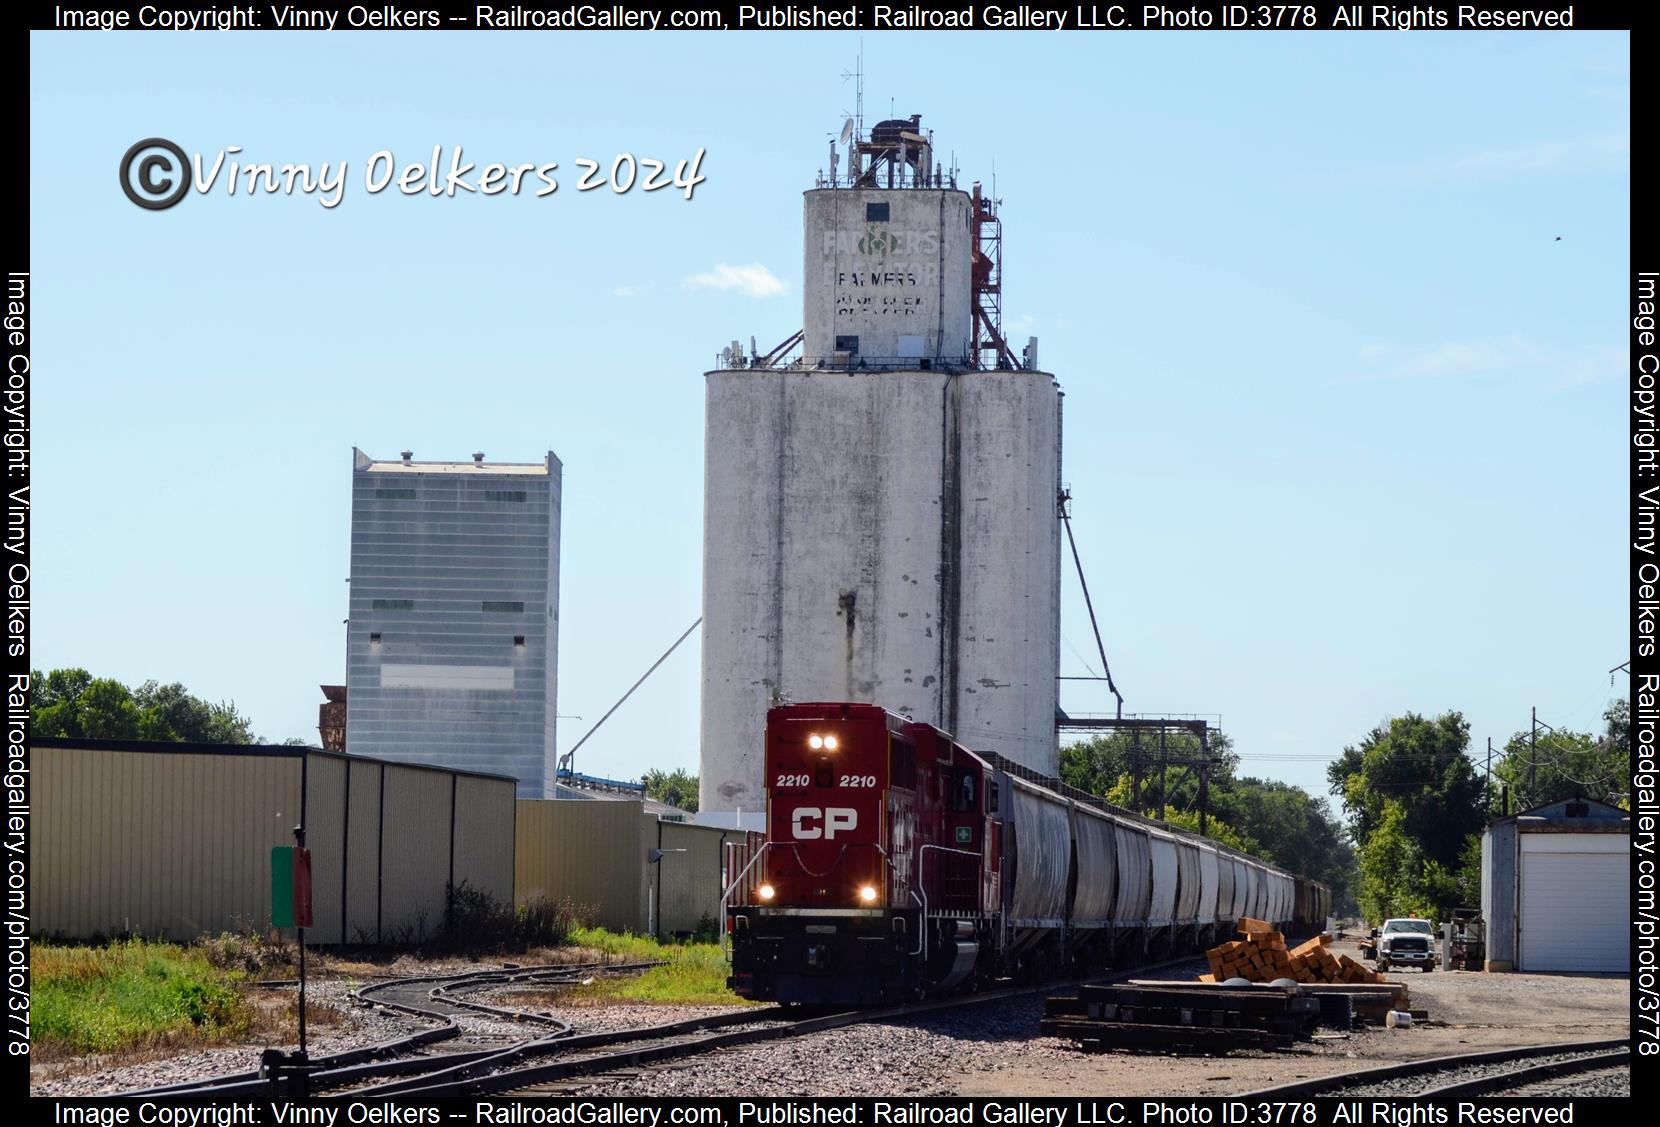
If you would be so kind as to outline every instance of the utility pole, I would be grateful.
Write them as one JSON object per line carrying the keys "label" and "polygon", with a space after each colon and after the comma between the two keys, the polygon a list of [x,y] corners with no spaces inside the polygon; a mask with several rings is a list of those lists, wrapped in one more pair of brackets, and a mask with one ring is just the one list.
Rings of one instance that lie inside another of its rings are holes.
{"label": "utility pole", "polygon": [[1199,778],[1199,832],[1202,837],[1207,835],[1208,801],[1208,778],[1211,762],[1207,732],[1203,730],[1199,733],[1200,753]]}
{"label": "utility pole", "polygon": [[1166,744],[1166,731],[1162,726],[1159,731],[1159,783],[1160,791],[1159,798],[1158,821],[1163,822],[1166,816],[1166,803],[1167,799],[1166,784],[1167,751]]}
{"label": "utility pole", "polygon": [[1487,737],[1487,748],[1485,788],[1488,803],[1491,804],[1492,777],[1491,765],[1492,759],[1492,737]]}
{"label": "utility pole", "polygon": [[1140,755],[1140,728],[1132,729],[1132,745],[1130,751],[1132,782],[1132,813],[1141,814],[1141,787],[1142,767]]}
{"label": "utility pole", "polygon": [[1536,705],[1531,711],[1530,736],[1530,758],[1528,778],[1529,802],[1534,791],[1537,753],[1537,732],[1538,726]]}

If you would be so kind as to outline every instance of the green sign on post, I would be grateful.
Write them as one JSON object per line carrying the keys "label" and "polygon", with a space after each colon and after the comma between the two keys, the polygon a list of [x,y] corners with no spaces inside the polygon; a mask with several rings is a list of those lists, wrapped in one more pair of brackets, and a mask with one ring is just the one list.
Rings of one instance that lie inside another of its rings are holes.
{"label": "green sign on post", "polygon": [[274,847],[271,852],[271,906],[272,926],[278,928],[294,927],[293,877],[293,847]]}
{"label": "green sign on post", "polygon": [[312,926],[311,879],[309,850],[293,847],[273,847],[271,854],[272,926],[276,928],[307,927]]}

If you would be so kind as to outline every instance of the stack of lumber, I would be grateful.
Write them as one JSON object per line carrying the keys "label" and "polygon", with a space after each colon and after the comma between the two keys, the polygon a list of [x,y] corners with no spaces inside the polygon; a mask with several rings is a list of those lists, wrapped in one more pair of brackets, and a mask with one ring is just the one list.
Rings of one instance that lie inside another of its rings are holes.
{"label": "stack of lumber", "polygon": [[1325,946],[1331,937],[1321,935],[1288,950],[1283,935],[1265,922],[1248,918],[1240,918],[1238,929],[1243,938],[1222,944],[1205,952],[1211,968],[1210,974],[1199,976],[1203,982],[1221,982],[1238,977],[1253,982],[1270,982],[1281,977],[1304,983],[1382,984],[1383,977],[1346,955],[1332,955]]}
{"label": "stack of lumber", "polygon": [[1288,1048],[1295,1039],[1310,1036],[1320,1010],[1314,998],[1293,996],[1277,989],[1200,987],[1189,983],[1148,985],[1083,986],[1076,997],[1049,997],[1040,1029],[1043,1034],[1075,1040],[1084,1050],[1139,1049],[1172,1052],[1222,1053],[1234,1049]]}
{"label": "stack of lumber", "polygon": [[[1383,1025],[1390,1010],[1411,1010],[1409,991],[1403,982],[1387,982],[1378,984],[1339,983],[1335,984],[1315,983],[1300,984],[1299,989],[1305,996],[1318,1000],[1323,996],[1341,994],[1350,997],[1352,1015],[1374,1024]],[[1206,985],[1178,980],[1132,979],[1127,985],[1143,987],[1169,986],[1218,991],[1247,989],[1266,992],[1277,988],[1260,984],[1249,987],[1229,987],[1218,985]],[[1427,1011],[1412,1011],[1417,1020],[1427,1020]]]}

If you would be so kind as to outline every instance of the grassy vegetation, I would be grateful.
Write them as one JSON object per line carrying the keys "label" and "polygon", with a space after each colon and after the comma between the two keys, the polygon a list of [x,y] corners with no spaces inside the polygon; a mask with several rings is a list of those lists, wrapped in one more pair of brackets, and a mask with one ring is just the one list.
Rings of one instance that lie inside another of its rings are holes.
{"label": "grassy vegetation", "polygon": [[491,951],[506,952],[524,952],[536,948],[562,947],[570,943],[573,930],[592,919],[592,910],[577,905],[568,899],[552,900],[542,896],[521,905],[502,901],[464,881],[458,885],[449,885],[444,917],[439,934],[431,947],[438,951],[476,953]]}
{"label": "grassy vegetation", "polygon": [[662,1004],[740,1004],[744,1001],[727,988],[728,962],[719,945],[711,942],[661,943],[649,937],[615,933],[597,928],[577,927],[570,935],[571,943],[629,963],[660,960],[664,963],[640,974],[613,978],[599,978],[573,995],[571,1001],[598,1003],[622,1001]]}
{"label": "grassy vegetation", "polygon": [[100,947],[73,947],[36,943],[31,952],[33,1030],[36,1048],[80,1053],[184,1043],[206,1043],[240,1038],[248,1033],[258,1014],[240,988],[244,972],[216,967],[202,950],[132,939]]}
{"label": "grassy vegetation", "polygon": [[[290,975],[296,951],[291,942],[257,936],[229,934],[201,939],[191,947],[130,938],[95,947],[37,943],[31,951],[33,1026],[37,1059],[60,1059],[88,1053],[134,1055],[178,1046],[228,1043],[258,1035],[287,1036],[295,1020],[292,992],[254,989],[255,979]],[[560,994],[560,1003],[599,1005],[626,1002],[666,1004],[732,1004],[742,1002],[726,988],[727,961],[718,944],[711,942],[662,943],[647,937],[580,926],[568,928],[567,946],[537,950],[547,961],[601,959],[619,963],[656,962],[663,964],[636,975],[596,978],[589,986]],[[352,965],[319,953],[311,969],[319,975],[350,972]],[[340,1014],[314,1003],[308,1006],[308,1019],[322,1026],[339,1022]],[[534,928],[517,938],[544,938]]]}

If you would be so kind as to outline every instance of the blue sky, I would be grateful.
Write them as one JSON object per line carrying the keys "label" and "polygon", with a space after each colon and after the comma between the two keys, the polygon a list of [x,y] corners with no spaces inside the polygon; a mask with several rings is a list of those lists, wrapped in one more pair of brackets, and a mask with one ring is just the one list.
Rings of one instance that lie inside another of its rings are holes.
{"label": "blue sky", "polygon": [[[183,682],[203,697],[234,700],[264,738],[315,737],[317,684],[343,678],[351,452],[528,461],[553,448],[565,463],[560,707],[564,751],[700,612],[703,376],[724,342],[755,336],[765,349],[800,327],[801,203],[853,96],[858,37],[827,34],[36,35],[31,38],[30,218],[36,309],[33,665]],[[1556,727],[1593,728],[1612,694],[1606,669],[1626,659],[1625,276],[1629,266],[1629,37],[1623,34],[1009,34],[865,35],[866,118],[917,112],[968,178],[995,179],[1005,218],[1005,311],[1011,336],[1035,335],[1066,393],[1065,466],[1080,547],[1128,711],[1218,714],[1251,771],[1324,791],[1323,762],[1388,715],[1462,709],[1478,746],[1526,726],[1530,705]],[[706,150],[696,195],[581,193],[438,199],[363,192],[366,159],[387,148],[403,163],[458,144],[480,165],[636,155],[675,160]],[[165,213],[137,209],[119,192],[114,168],[128,144],[157,134],[208,156],[238,144],[247,160],[348,162],[347,195],[331,210],[310,197],[192,196]],[[582,750],[582,769],[620,776],[697,764],[698,655],[689,641]],[[1099,666],[1074,578],[1066,575],[1063,673]],[[1068,682],[1062,704],[1078,712],[1109,710],[1104,692]]]}

